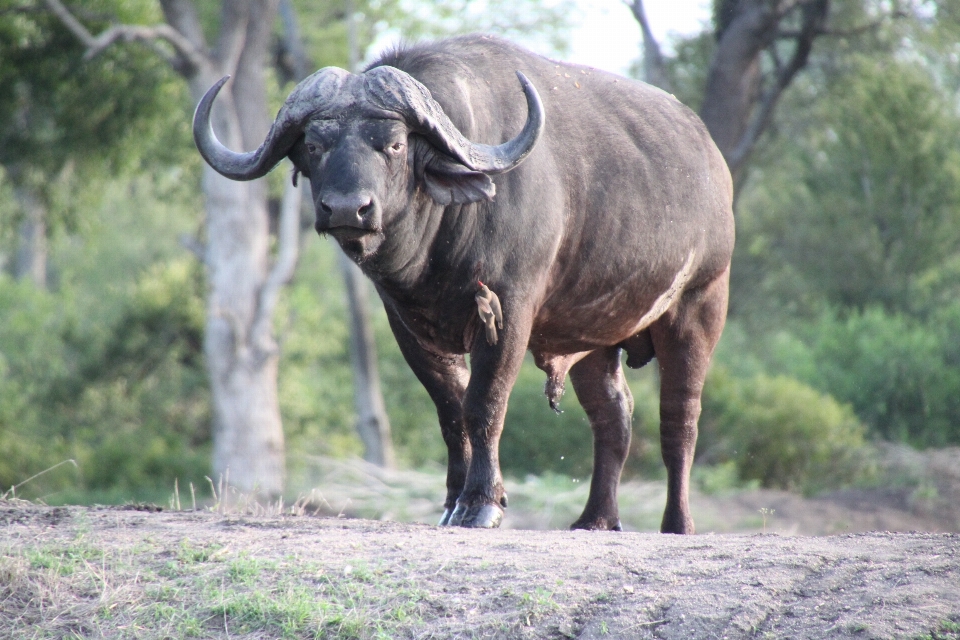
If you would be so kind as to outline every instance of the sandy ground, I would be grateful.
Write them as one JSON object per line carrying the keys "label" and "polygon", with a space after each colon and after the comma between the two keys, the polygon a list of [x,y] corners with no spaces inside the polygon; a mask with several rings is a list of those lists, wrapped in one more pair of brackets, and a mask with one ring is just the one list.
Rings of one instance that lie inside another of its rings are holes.
{"label": "sandy ground", "polygon": [[[501,530],[481,531],[435,527],[444,480],[441,473],[381,470],[362,462],[321,459],[301,479],[313,489],[293,515],[272,515],[255,504],[220,504],[220,510],[174,511],[131,505],[124,507],[46,507],[19,501],[0,501],[0,638],[185,637],[138,618],[113,621],[113,631],[98,631],[105,607],[181,607],[180,596],[158,604],[143,576],[153,575],[161,587],[202,601],[210,584],[198,591],[178,575],[165,576],[164,564],[183,555],[185,549],[218,549],[219,563],[202,567],[215,589],[232,561],[282,567],[283,577],[302,593],[335,593],[343,584],[360,590],[346,601],[353,620],[383,622],[385,608],[406,607],[410,620],[393,617],[380,628],[323,627],[321,638],[653,638],[685,640],[705,638],[888,638],[960,640],[960,449],[919,452],[897,447],[885,453],[885,487],[842,490],[810,499],[784,491],[758,490],[709,495],[693,492],[691,503],[699,534],[685,537],[655,534],[664,502],[663,483],[626,481],[621,488],[620,504],[625,533],[564,531],[577,516],[586,498],[586,483],[558,477],[507,481],[511,504]],[[315,637],[312,633],[260,630],[238,635],[225,618],[221,627],[208,621],[190,637],[244,639]],[[90,582],[58,566],[36,571],[38,554],[58,549]],[[371,576],[357,583],[357,572],[372,568]],[[272,586],[256,586],[273,599]],[[19,628],[26,619],[37,621],[32,628]],[[83,549],[96,549],[89,561]]]}
{"label": "sandy ground", "polygon": [[960,622],[960,535],[953,533],[865,533],[825,536],[766,534],[703,534],[686,537],[635,532],[613,533],[511,530],[480,531],[345,518],[298,516],[258,517],[199,512],[145,512],[115,508],[49,507],[0,503],[0,555],[23,553],[24,549],[83,539],[115,555],[148,544],[176,550],[187,538],[193,546],[220,545],[228,552],[263,561],[295,558],[320,563],[321,571],[334,576],[350,574],[351,567],[376,566],[383,579],[400,579],[421,594],[419,620],[393,629],[390,637],[651,638],[673,639],[720,638],[916,638],[940,628],[944,621]]}

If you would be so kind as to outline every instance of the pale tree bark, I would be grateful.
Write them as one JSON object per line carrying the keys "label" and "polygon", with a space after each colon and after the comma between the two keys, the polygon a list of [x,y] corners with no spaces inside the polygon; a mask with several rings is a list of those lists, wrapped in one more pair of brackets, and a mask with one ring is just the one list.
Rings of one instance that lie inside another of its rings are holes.
{"label": "pale tree bark", "polygon": [[[396,466],[389,419],[382,394],[369,301],[369,286],[359,267],[338,248],[339,264],[345,284],[349,312],[350,352],[354,389],[354,402],[357,415],[356,430],[364,446],[364,459],[379,466],[390,468]],[[313,70],[303,48],[295,15],[290,0],[280,0],[280,13],[284,28],[284,50],[285,66],[295,82],[301,80]],[[349,66],[352,71],[358,71],[359,59],[354,10],[352,1],[348,0],[346,6],[348,25],[348,44]]]}
{"label": "pale tree bark", "polygon": [[15,188],[14,192],[23,216],[18,228],[17,248],[14,266],[14,275],[17,279],[31,281],[38,289],[45,289],[47,285],[47,211],[46,206],[37,193],[28,187],[22,185]]}
{"label": "pale tree bark", "polygon": [[[5,168],[14,186],[14,196],[21,214],[17,232],[17,242],[12,269],[15,279],[31,281],[38,289],[46,289],[48,277],[47,271],[48,253],[47,230],[48,209],[35,178],[31,179],[33,173],[21,164],[15,162]],[[30,126],[31,104],[28,91],[23,98],[14,115],[15,126],[25,130]]]}
{"label": "pale tree bark", "polygon": [[[717,6],[716,47],[710,65],[700,114],[736,180],[740,177],[749,156],[764,131],[769,127],[773,113],[784,91],[807,64],[815,39],[828,33],[826,27],[829,11],[829,0],[721,0]],[[645,66],[653,67],[648,76],[657,84],[659,78],[667,78],[664,62],[644,16],[642,0],[631,0],[630,6],[641,25],[644,39]]]}
{"label": "pale tree bark", "polygon": [[339,250],[339,262],[346,286],[351,321],[350,332],[350,348],[353,377],[355,406],[357,413],[356,429],[364,445],[364,459],[379,466],[391,468],[396,465],[389,420],[385,409],[378,372],[375,342],[368,301],[369,291],[365,277],[359,268],[343,252]]}
{"label": "pale tree bark", "polygon": [[[281,494],[285,479],[284,440],[277,393],[279,350],[271,324],[279,290],[291,278],[298,244],[295,233],[291,243],[289,227],[298,221],[300,191],[290,186],[284,200],[277,260],[270,266],[267,181],[236,182],[223,177],[204,164],[202,180],[206,212],[206,245],[203,252],[208,281],[207,314],[204,345],[213,401],[213,471],[241,490],[269,497]],[[192,0],[160,0],[167,24],[155,25],[117,25],[93,37],[59,0],[43,0],[87,47],[87,58],[118,41],[143,41],[157,49],[186,80],[195,103],[223,75],[233,75],[213,107],[213,126],[221,142],[236,150],[253,150],[262,142],[272,122],[267,110],[264,72],[278,0],[222,0],[220,31],[213,51],[209,50]]]}

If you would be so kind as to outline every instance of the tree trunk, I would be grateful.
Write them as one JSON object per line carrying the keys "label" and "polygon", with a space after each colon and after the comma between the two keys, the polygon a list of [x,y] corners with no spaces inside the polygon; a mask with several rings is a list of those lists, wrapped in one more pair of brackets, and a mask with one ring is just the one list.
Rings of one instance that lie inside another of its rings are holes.
{"label": "tree trunk", "polygon": [[340,266],[345,281],[351,319],[350,334],[350,350],[353,375],[355,407],[358,415],[356,428],[364,446],[364,459],[382,467],[392,468],[395,464],[389,420],[384,405],[377,366],[376,347],[368,302],[368,289],[365,278],[359,268],[338,248]]}
{"label": "tree trunk", "polygon": [[252,329],[256,319],[258,295],[267,275],[268,223],[265,201],[258,197],[263,191],[252,184],[230,181],[205,166],[203,184],[206,208],[208,294],[204,349],[210,380],[213,403],[213,471],[218,476],[229,476],[230,483],[243,491],[254,492],[270,497],[280,495],[284,485],[284,440],[277,393],[279,351],[271,338],[261,345],[253,340]]}
{"label": "tree trunk", "polygon": [[[272,310],[262,308],[261,297],[268,278],[269,228],[266,179],[238,183],[223,177],[205,165],[202,184],[205,198],[207,247],[205,259],[209,283],[204,348],[209,373],[213,403],[213,472],[229,478],[230,484],[241,490],[272,498],[282,493],[285,479],[285,448],[277,390],[279,350],[271,332],[269,317],[264,325],[262,314],[272,314]],[[233,80],[222,93],[214,113],[214,127],[222,141],[230,148],[247,151],[259,147],[272,123],[267,111],[264,69],[277,1],[225,1],[217,57],[220,64],[189,79],[195,102],[223,74],[232,73]]]}
{"label": "tree trunk", "polygon": [[[364,445],[364,459],[379,466],[391,468],[396,464],[389,421],[382,395],[376,355],[376,346],[368,304],[369,288],[361,270],[338,249],[339,260],[348,299],[351,365],[353,375],[355,408],[357,415],[356,431]],[[284,30],[284,54],[282,58],[292,79],[298,82],[306,77],[312,70],[301,42],[295,13],[290,0],[280,0],[279,8]],[[359,65],[354,3],[348,0],[346,4],[349,66],[351,71],[356,72]]]}
{"label": "tree trunk", "polygon": [[17,250],[14,266],[14,274],[17,279],[28,279],[38,288],[45,289],[47,285],[47,251],[46,222],[47,214],[46,207],[36,193],[27,186],[20,186],[15,189],[15,196],[23,213],[23,218],[19,226]]}
{"label": "tree trunk", "polygon": [[[748,158],[760,137],[768,127],[778,101],[797,73],[806,66],[815,39],[824,34],[829,11],[829,0],[722,0],[716,4],[715,34],[717,42],[708,73],[700,116],[725,159],[736,182],[740,181]],[[663,58],[646,20],[642,0],[632,0],[630,6],[641,27],[644,40],[644,65],[648,81],[667,89],[669,83]],[[799,17],[799,28],[791,30],[783,28],[793,15]],[[765,54],[770,60],[766,71],[762,59]]]}
{"label": "tree trunk", "polygon": [[[284,442],[277,392],[279,350],[272,334],[272,316],[279,288],[289,279],[296,257],[296,241],[291,248],[286,235],[281,239],[277,264],[269,270],[269,231],[266,181],[236,182],[223,177],[204,164],[202,180],[206,213],[206,246],[203,252],[208,278],[207,319],[203,341],[213,400],[213,473],[240,490],[268,497],[280,496],[284,486]],[[171,56],[164,48],[155,48],[187,81],[195,103],[224,75],[234,76],[213,106],[212,124],[221,141],[234,150],[253,150],[261,144],[272,122],[267,111],[264,71],[278,0],[222,0],[218,39],[212,53],[206,42],[193,0],[159,0],[167,23],[159,25],[114,25],[95,38],[60,0],[43,0],[47,7],[87,47],[86,58],[93,57],[117,41],[144,41],[163,40],[175,50]],[[299,207],[295,204],[284,209],[296,213]]]}

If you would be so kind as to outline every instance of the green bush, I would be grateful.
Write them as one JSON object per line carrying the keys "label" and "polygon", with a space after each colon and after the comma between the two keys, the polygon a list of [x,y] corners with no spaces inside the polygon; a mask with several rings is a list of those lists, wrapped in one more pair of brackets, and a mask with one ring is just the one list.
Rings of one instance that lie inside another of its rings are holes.
{"label": "green bush", "polygon": [[714,360],[737,378],[748,379],[762,373],[791,377],[852,407],[872,437],[924,448],[960,443],[960,330],[960,303],[949,300],[927,315],[911,316],[874,307],[861,311],[825,310],[812,319],[797,319],[781,323],[774,331],[755,330],[749,333],[738,320],[729,322]]}
{"label": "green bush", "polygon": [[952,328],[948,319],[927,323],[899,314],[892,314],[876,307],[842,317],[826,312],[806,331],[813,356],[818,363],[816,379],[805,381],[853,406],[858,416],[880,437],[923,447],[932,447],[960,443],[960,368],[948,358],[960,337],[956,321]]}
{"label": "green bush", "polygon": [[68,295],[38,291],[30,285],[0,277],[0,313],[6,320],[0,329],[0,431],[0,485],[5,489],[66,459],[75,459],[79,472],[68,466],[25,485],[19,494],[56,501],[58,491],[125,490],[126,500],[168,489],[177,477],[185,487],[188,481],[200,482],[209,471],[209,395],[202,354],[203,308],[199,268],[191,257],[169,263],[159,264],[143,273],[130,291],[116,318],[106,327],[87,321],[88,330],[82,329]]}
{"label": "green bush", "polygon": [[701,420],[700,461],[708,463],[735,462],[741,481],[757,480],[765,487],[798,490],[811,494],[855,480],[863,470],[860,463],[864,443],[864,428],[850,408],[792,378],[761,374],[746,380],[732,377],[722,369],[715,369],[709,377],[704,394],[704,410]]}
{"label": "green bush", "polygon": [[62,336],[71,323],[69,310],[62,308],[55,296],[38,290],[28,283],[16,282],[4,275],[0,274],[0,362],[0,471],[0,493],[70,456],[70,452],[64,439],[46,427],[44,406],[38,401],[53,381],[65,374],[68,358]]}

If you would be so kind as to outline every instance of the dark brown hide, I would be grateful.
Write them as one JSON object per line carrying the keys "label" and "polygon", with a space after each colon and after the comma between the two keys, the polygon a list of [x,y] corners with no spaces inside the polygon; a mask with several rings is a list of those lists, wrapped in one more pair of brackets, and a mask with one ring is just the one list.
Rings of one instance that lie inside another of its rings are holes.
{"label": "dark brown hide", "polygon": [[[498,445],[510,392],[527,349],[548,375],[547,394],[555,407],[568,372],[593,429],[595,466],[588,503],[574,528],[619,529],[616,491],[629,446],[633,401],[620,369],[623,349],[629,366],[642,366],[656,356],[661,375],[661,442],[669,477],[663,532],[693,533],[687,493],[704,377],[724,323],[730,260],[734,241],[731,179],[724,161],[699,118],[670,95],[652,87],[593,69],[549,60],[488,36],[467,36],[392,51],[359,77],[335,73],[342,86],[339,96],[323,98],[323,111],[299,123],[300,138],[285,151],[311,182],[319,232],[333,235],[376,285],[403,354],[437,406],[441,430],[449,452],[445,524],[498,526],[506,500],[498,460]],[[482,150],[531,135],[537,101],[525,96],[514,72],[521,71],[539,92],[546,118],[534,150],[505,169],[479,167],[439,138],[420,116],[363,93],[364,77],[370,73],[384,78],[384,66],[399,70],[420,82],[460,136]],[[504,321],[495,345],[488,342],[475,298],[478,277],[498,293]]]}

